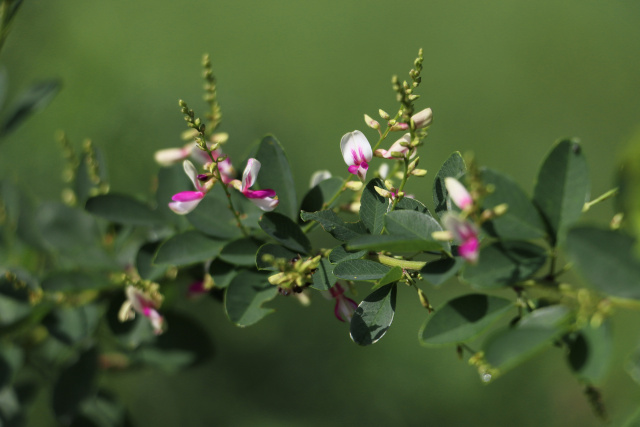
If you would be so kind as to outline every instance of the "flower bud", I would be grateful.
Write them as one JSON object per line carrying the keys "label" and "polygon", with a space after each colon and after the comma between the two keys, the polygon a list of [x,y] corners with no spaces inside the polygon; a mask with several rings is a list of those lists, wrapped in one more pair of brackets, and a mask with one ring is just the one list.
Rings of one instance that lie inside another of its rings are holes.
{"label": "flower bud", "polygon": [[417,130],[418,129],[428,127],[432,122],[433,115],[431,108],[427,108],[411,116],[411,120]]}
{"label": "flower bud", "polygon": [[390,115],[388,113],[381,109],[379,109],[379,114],[381,118],[385,120],[389,120],[390,119]]}
{"label": "flower bud", "polygon": [[379,123],[366,114],[364,114],[364,119],[366,124],[371,128],[376,130],[380,129],[380,127]]}
{"label": "flower bud", "polygon": [[415,169],[410,173],[415,176],[420,177],[426,176],[427,172],[427,170],[425,169]]}
{"label": "flower bud", "polygon": [[352,191],[358,191],[363,187],[363,183],[360,181],[350,181],[346,184],[346,188]]}

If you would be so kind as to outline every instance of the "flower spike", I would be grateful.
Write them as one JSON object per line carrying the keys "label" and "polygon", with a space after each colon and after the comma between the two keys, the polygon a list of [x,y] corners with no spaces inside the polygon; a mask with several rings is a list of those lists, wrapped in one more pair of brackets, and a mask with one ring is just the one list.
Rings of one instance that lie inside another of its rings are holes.
{"label": "flower spike", "polygon": [[369,165],[368,164],[374,156],[369,142],[362,132],[355,130],[344,135],[341,140],[340,145],[341,151],[345,162],[349,167],[348,169],[350,173],[355,174],[364,182]]}

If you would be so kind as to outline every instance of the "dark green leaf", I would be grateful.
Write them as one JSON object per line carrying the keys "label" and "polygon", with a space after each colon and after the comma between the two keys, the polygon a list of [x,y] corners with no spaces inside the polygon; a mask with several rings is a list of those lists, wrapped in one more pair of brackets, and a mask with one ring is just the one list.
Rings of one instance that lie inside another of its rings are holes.
{"label": "dark green leaf", "polygon": [[375,343],[383,337],[389,328],[394,318],[396,301],[397,284],[390,284],[376,290],[369,295],[360,303],[351,320],[350,331],[351,338],[355,343],[365,346]]}
{"label": "dark green leaf", "polygon": [[480,249],[479,263],[475,265],[468,265],[463,272],[463,278],[479,289],[492,289],[512,285],[524,281],[531,277],[546,263],[547,253],[545,249],[531,243],[514,241],[505,243],[495,242]]}
{"label": "dark green leaf", "polygon": [[436,251],[443,251],[442,243],[434,240],[425,240],[421,238],[417,238],[400,235],[365,235],[352,240],[347,243],[347,249],[353,251],[357,250],[378,251],[405,252]]}
{"label": "dark green leaf", "polygon": [[519,239],[524,240],[541,238],[546,235],[546,227],[537,209],[528,197],[512,179],[496,171],[489,169],[483,169],[481,175],[484,184],[494,186],[494,191],[485,197],[483,204],[484,209],[490,209],[502,204],[507,204],[508,208],[506,213],[493,220],[486,223],[484,229],[493,236],[498,236],[504,239]]}
{"label": "dark green leaf", "polygon": [[460,178],[466,171],[466,166],[464,160],[459,152],[454,152],[444,163],[436,175],[433,186],[433,198],[436,214],[440,217],[451,208],[448,207],[448,193],[445,186],[444,181],[446,177]]}
{"label": "dark green leaf", "polygon": [[415,199],[407,197],[404,197],[397,203],[395,209],[398,210],[407,210],[416,211],[431,216],[431,215],[427,207],[421,202]]}
{"label": "dark green leaf", "polygon": [[155,281],[161,278],[167,270],[167,266],[161,266],[153,264],[154,257],[160,245],[160,242],[151,242],[143,245],[139,250],[136,256],[136,268],[141,278],[147,280]]}
{"label": "dark green leaf", "polygon": [[378,178],[373,178],[366,186],[363,191],[361,199],[361,205],[359,214],[362,222],[368,230],[370,234],[378,235],[382,233],[384,226],[384,215],[386,214],[389,207],[389,199],[383,197],[376,192],[375,187],[386,189],[383,181]]}
{"label": "dark green leaf", "polygon": [[338,246],[333,249],[329,255],[329,261],[333,264],[337,264],[337,263],[351,259],[360,259],[364,257],[368,252],[363,250],[353,252],[347,251],[343,244],[342,246]]}
{"label": "dark green leaf", "polygon": [[197,231],[191,230],[173,236],[163,243],[160,247],[154,260],[154,264],[162,264],[179,266],[186,265],[209,260],[217,256],[225,243],[224,241],[214,240]]}
{"label": "dark green leaf", "polygon": [[589,175],[586,160],[582,153],[581,147],[577,141],[569,140],[564,140],[557,143],[540,167],[534,192],[534,201],[542,213],[549,228],[549,232],[555,241],[563,239],[567,227],[576,221],[580,216],[585,203],[589,197]]}
{"label": "dark green leaf", "polygon": [[351,223],[347,223],[334,212],[331,210],[323,210],[325,211],[311,212],[301,212],[301,218],[305,221],[313,220],[319,222],[325,231],[329,233],[338,240],[343,241],[350,240],[367,233],[367,231],[362,222]]}
{"label": "dark green leaf", "polygon": [[290,261],[291,260],[298,257],[298,253],[290,250],[282,246],[275,244],[268,243],[261,246],[256,254],[255,263],[259,270],[277,271],[277,268],[270,263],[263,260],[263,255],[271,255],[276,259],[280,258],[285,259]]}
{"label": "dark green leaf", "polygon": [[219,259],[215,259],[211,264],[209,271],[212,278],[213,278],[216,288],[221,289],[227,288],[233,279],[238,273],[238,271],[235,266],[227,263]]}
{"label": "dark green leaf", "polygon": [[[344,182],[344,179],[339,177],[332,177],[322,181],[308,191],[304,197],[300,209],[301,211],[314,212],[333,207],[337,201],[337,199],[329,206],[322,206],[327,202],[340,190]],[[299,222],[302,218],[298,218]]]}
{"label": "dark green leaf", "polygon": [[430,242],[436,243],[439,249],[443,248],[448,251],[451,249],[448,242],[435,241],[432,236],[432,233],[442,231],[442,227],[434,218],[427,214],[411,210],[402,210],[390,212],[384,216],[385,227],[390,235],[397,235],[409,237],[413,240],[424,240]]}
{"label": "dark green leaf", "polygon": [[622,159],[621,166],[618,171],[617,179],[619,188],[619,197],[616,198],[616,209],[624,214],[624,223],[630,227],[632,233],[636,238],[640,237],[640,197],[637,196],[640,194],[640,132],[636,132],[631,142],[620,158]]}
{"label": "dark green leaf", "polygon": [[267,281],[268,275],[251,271],[245,270],[239,273],[232,281],[225,293],[225,306],[226,312],[230,320],[238,326],[242,327],[249,326],[257,322],[275,310],[262,307],[262,304],[274,298],[277,294],[277,287],[272,285]]}
{"label": "dark green leaf", "polygon": [[23,362],[23,353],[22,348],[6,343],[0,347],[0,390],[12,384],[13,380],[15,376],[22,366]]}
{"label": "dark green leaf", "polygon": [[567,338],[568,349],[567,360],[573,372],[581,379],[590,384],[599,384],[604,378],[610,365],[612,352],[612,341],[610,323],[606,322],[596,328],[588,326],[577,332],[570,334]]}
{"label": "dark green leaf", "polygon": [[271,189],[275,190],[280,201],[277,210],[295,221],[298,217],[298,203],[295,189],[295,185],[288,160],[284,151],[280,143],[272,136],[270,135],[263,138],[259,145],[257,152],[256,157],[261,163],[261,170],[257,178],[259,186],[263,189]]}
{"label": "dark green leaf", "polygon": [[398,266],[394,266],[372,287],[372,290],[375,290],[391,283],[395,283],[401,279],[403,275],[403,269]]}
{"label": "dark green leaf", "polygon": [[259,224],[263,231],[270,236],[285,246],[294,251],[301,254],[306,254],[310,252],[311,248],[311,244],[308,238],[297,224],[288,217],[275,212],[267,212],[262,217]]}
{"label": "dark green leaf", "polygon": [[85,205],[86,210],[93,214],[115,223],[131,225],[146,226],[150,226],[164,223],[162,216],[156,211],[152,210],[146,205],[126,195],[112,194],[107,194],[90,198]]}
{"label": "dark green leaf", "polygon": [[335,265],[333,272],[333,274],[339,278],[347,280],[367,281],[380,279],[388,273],[391,268],[371,260],[366,260],[356,259],[354,260],[347,260]]}
{"label": "dark green leaf", "polygon": [[103,390],[99,390],[96,397],[83,401],[80,408],[79,413],[72,427],[107,427],[126,426],[125,421],[125,409],[122,403],[115,400],[113,396]]}
{"label": "dark green leaf", "polygon": [[43,324],[52,336],[67,345],[72,346],[77,344],[83,341],[87,341],[91,339],[98,325],[102,312],[96,305],[92,304],[75,307],[58,308],[53,311],[43,320]]}
{"label": "dark green leaf", "polygon": [[61,82],[58,80],[51,80],[39,83],[32,86],[20,96],[18,100],[11,106],[8,113],[0,126],[0,136],[4,137],[16,128],[27,118],[31,115],[44,109],[53,99],[61,87]]}
{"label": "dark green leaf", "polygon": [[462,258],[458,257],[450,258],[442,258],[436,261],[428,262],[420,272],[424,280],[434,285],[440,285],[452,277],[464,266],[465,262]]}
{"label": "dark green leaf", "polygon": [[263,242],[251,237],[247,237],[232,241],[226,244],[220,253],[219,258],[224,261],[230,264],[235,265],[253,267],[256,265],[256,254]]}
{"label": "dark green leaf", "polygon": [[110,286],[108,277],[98,274],[79,271],[56,271],[49,274],[42,282],[42,289],[48,292],[80,292],[92,289],[98,290],[106,288]]}
{"label": "dark green leaf", "polygon": [[338,279],[336,277],[333,273],[334,265],[331,264],[326,258],[322,258],[320,264],[318,268],[312,277],[313,281],[312,288],[323,291],[327,291],[333,286],[334,286]]}
{"label": "dark green leaf", "polygon": [[437,346],[458,344],[473,339],[483,332],[499,319],[508,313],[515,305],[507,299],[479,294],[469,294],[449,301],[426,320],[419,334],[422,344],[426,346]]}
{"label": "dark green leaf", "polygon": [[210,236],[222,239],[234,239],[240,237],[242,233],[238,227],[234,216],[228,207],[229,203],[222,189],[216,186],[205,196],[194,210],[186,215],[187,220],[197,229]]}
{"label": "dark green leaf", "polygon": [[567,254],[584,277],[600,291],[608,295],[624,298],[640,299],[640,261],[635,255],[634,249],[637,243],[632,237],[619,231],[608,230],[587,226],[580,226],[569,230],[566,243]]}
{"label": "dark green leaf", "polygon": [[0,277],[0,326],[5,326],[18,321],[30,314],[32,308],[29,302],[29,293],[27,287],[18,287],[13,283],[8,280],[3,273]]}
{"label": "dark green leaf", "polygon": [[54,385],[53,390],[53,410],[59,422],[64,425],[68,425],[73,419],[78,411],[83,400],[90,398],[94,388],[94,381],[98,367],[98,352],[94,347],[79,355],[79,359],[63,370]]}

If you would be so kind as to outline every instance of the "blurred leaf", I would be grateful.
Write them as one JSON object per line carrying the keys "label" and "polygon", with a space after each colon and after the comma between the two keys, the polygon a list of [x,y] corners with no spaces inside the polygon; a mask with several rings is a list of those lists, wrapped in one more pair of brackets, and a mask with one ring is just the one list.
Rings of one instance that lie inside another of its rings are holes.
{"label": "blurred leaf", "polygon": [[421,202],[415,199],[407,197],[403,197],[395,206],[396,211],[403,210],[407,210],[414,211],[431,216],[428,208]]}
{"label": "blurred leaf", "polygon": [[315,273],[312,275],[313,282],[311,286],[313,288],[322,291],[328,291],[338,281],[337,277],[333,274],[334,266],[326,258],[322,258],[319,266]]}
{"label": "blurred leaf", "polygon": [[0,390],[11,385],[16,375],[22,366],[23,364],[23,352],[21,348],[4,342],[0,348]]}
{"label": "blurred leaf", "polygon": [[451,258],[447,257],[432,261],[427,263],[420,272],[424,280],[434,285],[440,285],[456,274],[465,264],[464,259],[457,257]]}
{"label": "blurred leaf", "polygon": [[489,169],[482,169],[481,178],[485,186],[492,185],[496,189],[484,198],[483,209],[490,209],[505,203],[509,206],[506,213],[491,221],[485,223],[484,229],[493,236],[498,236],[504,239],[519,239],[524,240],[541,238],[546,235],[546,227],[538,211],[529,198],[512,179],[496,171]]}
{"label": "blurred leaf", "polygon": [[125,409],[122,403],[118,401],[109,393],[100,389],[95,397],[82,401],[79,412],[71,427],[119,427],[125,425]]}
{"label": "blurred leaf", "polygon": [[384,216],[385,227],[390,235],[398,235],[410,237],[414,240],[423,240],[436,243],[439,250],[443,248],[449,252],[450,246],[448,242],[435,241],[432,236],[432,232],[442,231],[442,227],[434,218],[427,214],[411,210],[402,210],[390,212]]}
{"label": "blurred leaf", "polygon": [[514,241],[510,242],[495,242],[480,249],[479,263],[475,265],[467,265],[463,272],[463,278],[478,289],[492,289],[512,285],[526,280],[534,275],[545,263],[547,259],[547,251],[543,248],[532,243]]}
{"label": "blurred leaf", "polygon": [[460,178],[466,171],[466,166],[461,154],[456,151],[445,161],[436,175],[433,185],[433,190],[432,194],[435,207],[435,213],[440,217],[450,209],[448,199],[448,193],[445,186],[444,181],[446,177]]}
{"label": "blurred leaf", "polygon": [[159,242],[149,242],[140,247],[136,256],[135,262],[138,273],[142,279],[155,281],[163,277],[167,270],[166,266],[157,265],[153,264],[154,257],[161,243]]}
{"label": "blurred leaf", "polygon": [[361,221],[353,223],[348,223],[331,210],[323,210],[325,211],[311,212],[301,212],[301,218],[305,221],[313,220],[319,222],[325,231],[329,233],[338,240],[343,241],[351,240],[368,232]]}
{"label": "blurred leaf", "polygon": [[233,239],[243,236],[236,223],[236,219],[228,207],[229,203],[222,189],[216,186],[202,199],[197,208],[185,216],[189,222],[197,229],[210,236],[222,239]]}
{"label": "blurred leaf", "polygon": [[[624,223],[629,225],[631,232],[636,238],[640,238],[640,197],[637,196],[640,194],[640,130],[633,135],[630,143],[623,153],[622,161],[617,176],[617,183],[619,187],[619,197],[616,198],[616,208],[624,214]],[[635,247],[636,255],[639,248]]]}
{"label": "blurred leaf", "polygon": [[358,251],[352,252],[346,250],[344,245],[334,247],[329,256],[329,261],[333,264],[352,259],[360,259],[366,255],[368,251],[361,250],[363,251]]}
{"label": "blurred leaf", "polygon": [[267,280],[268,275],[266,274],[247,270],[243,270],[232,280],[225,294],[225,309],[228,316],[231,321],[238,326],[243,327],[249,326],[257,322],[267,315],[275,310],[262,307],[262,304],[274,298],[278,292],[277,287],[270,284]]}
{"label": "blurred leaf", "polygon": [[394,318],[396,301],[397,284],[389,284],[376,290],[370,294],[360,303],[351,320],[350,331],[351,338],[355,343],[365,346],[375,343],[383,337],[389,328]]}
{"label": "blurred leaf", "polygon": [[635,256],[634,249],[636,242],[632,237],[620,231],[601,229],[589,226],[581,226],[570,229],[567,236],[566,247],[567,254],[587,281],[594,285],[599,291],[609,295],[624,298],[640,299],[640,260]]}
{"label": "blurred leaf", "polygon": [[0,276],[0,326],[5,326],[17,322],[30,314],[32,309],[31,305],[29,302],[29,296],[27,287],[21,287],[19,288],[7,279],[4,274]]}
{"label": "blurred leaf", "polygon": [[110,282],[106,276],[94,273],[89,273],[81,271],[55,271],[46,276],[41,285],[43,290],[49,292],[79,292],[89,290],[97,290],[106,288],[110,286]]}
{"label": "blurred leaf", "polygon": [[640,427],[640,408],[639,406],[635,413],[630,416],[625,422],[622,426],[623,427]]}
{"label": "blurred leaf", "polygon": [[391,283],[395,283],[401,279],[403,275],[403,269],[398,266],[394,266],[372,287],[372,291],[380,288]]}
{"label": "blurred leaf", "polygon": [[365,235],[352,240],[347,243],[347,249],[353,251],[359,250],[374,251],[409,252],[432,251],[443,251],[442,243],[437,241],[402,235]]}
{"label": "blurred leaf", "polygon": [[449,301],[426,320],[419,334],[421,343],[426,346],[439,346],[463,343],[476,337],[482,333],[498,320],[509,312],[515,306],[512,302],[503,298],[478,294],[468,294]]}
{"label": "blurred leaf", "polygon": [[95,347],[80,354],[77,360],[62,370],[53,387],[53,410],[60,424],[67,425],[71,423],[76,415],[82,402],[87,399],[93,394],[94,386],[94,381],[98,367],[98,353]]}
{"label": "blurred leaf", "polygon": [[215,288],[222,289],[227,288],[233,279],[238,273],[238,271],[235,266],[227,263],[219,259],[215,259],[211,264],[209,272],[213,279],[215,284]]}
{"label": "blurred leaf", "polygon": [[297,224],[287,216],[274,212],[268,212],[264,214],[259,222],[260,226],[265,233],[293,251],[302,254],[308,254],[311,250],[311,244],[308,238]]}
{"label": "blurred leaf", "polygon": [[333,270],[333,273],[336,277],[347,280],[363,281],[378,280],[385,276],[392,268],[374,261],[368,260],[356,259],[354,260],[347,260],[336,264]]}
{"label": "blurred leaf", "polygon": [[223,247],[221,252],[218,258],[232,265],[255,267],[256,265],[256,255],[259,249],[264,242],[251,237],[247,237],[238,239],[228,243]]}
{"label": "blurred leaf", "polygon": [[[81,156],[80,162],[77,169],[73,188],[75,192],[78,206],[84,206],[86,202],[92,195],[92,194],[97,187],[93,177],[91,175],[89,165],[90,158],[85,149]],[[97,167],[98,176],[102,182],[108,182],[108,170],[105,156],[100,148],[92,145],[93,154]]]}
{"label": "blurred leaf", "polygon": [[275,259],[282,258],[287,260],[291,260],[298,257],[298,253],[292,251],[280,245],[268,243],[261,246],[258,251],[255,257],[255,264],[259,270],[278,271],[278,269],[270,263],[263,260],[263,255],[272,255]]}
{"label": "blurred leaf", "polygon": [[568,351],[567,360],[573,372],[581,379],[591,384],[599,384],[604,378],[610,365],[612,352],[612,341],[610,323],[606,320],[599,328],[594,328],[588,325],[581,330],[571,334],[567,338]]}
{"label": "blurred leaf", "polygon": [[224,241],[214,240],[195,230],[190,230],[173,236],[163,243],[160,247],[154,260],[154,264],[164,264],[180,266],[204,261],[217,257],[225,243]]}
{"label": "blurred leaf", "polygon": [[583,208],[589,197],[589,175],[586,160],[582,153],[581,147],[577,141],[569,140],[563,140],[558,142],[548,155],[539,170],[533,199],[545,218],[553,241],[563,240],[567,227],[579,219]]}
{"label": "blurred leaf", "polygon": [[103,311],[93,304],[89,304],[77,307],[60,307],[50,312],[44,319],[43,324],[52,336],[67,345],[72,346],[82,341],[87,341],[92,338]]}
{"label": "blurred leaf", "polygon": [[258,183],[262,189],[271,189],[275,190],[280,201],[277,210],[295,221],[298,217],[298,205],[294,182],[289,163],[283,148],[274,136],[268,135],[261,140],[256,155],[257,160],[261,162],[261,170],[257,179]]}
{"label": "blurred leaf", "polygon": [[491,335],[482,345],[486,360],[492,366],[502,373],[529,359],[542,350],[550,346],[552,342],[566,333],[569,326],[568,320],[570,313],[565,306],[549,306],[536,310],[523,318],[515,327],[501,330]]}
{"label": "blurred leaf", "polygon": [[157,339],[150,322],[144,316],[136,315],[134,319],[126,322],[119,322],[118,315],[121,307],[125,300],[124,292],[120,292],[111,299],[107,313],[104,317],[110,329],[118,341],[126,348],[130,350],[134,349],[144,343],[153,342]]}
{"label": "blurred leaf", "polygon": [[389,199],[383,197],[376,192],[375,187],[386,189],[383,181],[378,178],[375,178],[369,181],[363,191],[361,199],[361,205],[359,213],[362,222],[368,230],[370,234],[378,235],[381,234],[384,228],[384,216],[387,212],[389,207]]}
{"label": "blurred leaf", "polygon": [[[319,211],[323,208],[323,204],[329,201],[341,188],[344,182],[344,179],[340,177],[332,177],[322,181],[308,191],[304,197],[300,207],[300,211],[314,212]],[[335,205],[338,199],[336,199],[331,205],[324,207],[324,209],[329,209]],[[298,221],[302,220],[299,216]]]}
{"label": "blurred leaf", "polygon": [[85,206],[86,210],[98,216],[115,223],[139,226],[150,226],[165,223],[159,212],[152,210],[146,205],[134,199],[129,196],[117,194],[107,194],[93,197],[88,200]]}
{"label": "blurred leaf", "polygon": [[0,69],[0,108],[1,110],[4,105],[6,100],[6,96],[8,91],[8,74],[5,68],[3,67],[1,68]]}
{"label": "blurred leaf", "polygon": [[6,387],[0,390],[0,421],[3,427],[19,427],[24,425],[24,417],[20,403],[20,402],[14,388],[10,387]]}
{"label": "blurred leaf", "polygon": [[58,80],[49,80],[31,86],[29,89],[19,96],[18,100],[9,108],[9,111],[0,125],[0,137],[4,137],[16,128],[27,118],[31,115],[44,109],[53,99],[61,87],[61,82]]}

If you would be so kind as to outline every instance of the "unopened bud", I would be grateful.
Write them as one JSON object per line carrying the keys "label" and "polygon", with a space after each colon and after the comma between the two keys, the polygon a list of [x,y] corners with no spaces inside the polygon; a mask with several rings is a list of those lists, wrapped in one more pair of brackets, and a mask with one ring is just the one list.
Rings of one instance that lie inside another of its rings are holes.
{"label": "unopened bud", "polygon": [[413,175],[418,177],[422,177],[426,176],[427,172],[427,170],[425,169],[415,169],[410,173]]}
{"label": "unopened bud", "polygon": [[197,130],[193,129],[187,129],[181,133],[181,139],[187,141],[189,141],[195,138],[198,133]]}
{"label": "unopened bud", "polygon": [[364,119],[366,124],[371,128],[376,130],[380,129],[380,127],[379,123],[366,114],[364,114]]}
{"label": "unopened bud", "polygon": [[418,291],[419,298],[422,305],[425,308],[431,313],[433,310],[433,308],[430,303],[425,293],[420,289]]}
{"label": "unopened bud", "polygon": [[453,234],[449,231],[436,231],[431,233],[431,235],[434,240],[441,241],[448,241],[453,240]]}
{"label": "unopened bud", "polygon": [[273,285],[279,285],[287,281],[287,278],[285,273],[281,272],[270,276],[268,278],[269,283]]}
{"label": "unopened bud", "polygon": [[390,129],[392,131],[406,131],[408,128],[409,130],[409,125],[405,123],[397,123],[393,125],[392,125]]}
{"label": "unopened bud", "polygon": [[393,194],[393,193],[389,191],[379,187],[378,186],[374,186],[375,191],[381,196],[387,198],[391,198]]}
{"label": "unopened bud", "polygon": [[498,216],[504,215],[507,212],[508,208],[508,204],[504,203],[499,205],[498,205],[493,208],[494,215],[497,217]]}
{"label": "unopened bud", "polygon": [[363,183],[360,181],[350,181],[344,186],[348,189],[352,191],[358,191],[363,187]]}
{"label": "unopened bud", "polygon": [[390,115],[388,113],[381,109],[379,109],[379,114],[381,118],[385,120],[389,120],[390,119]]}
{"label": "unopened bud", "polygon": [[220,133],[216,133],[211,136],[211,142],[219,144],[223,144],[227,142],[229,138],[229,134],[225,132],[218,132]]}
{"label": "unopened bud", "polygon": [[432,123],[433,115],[431,108],[427,108],[417,113],[411,117],[411,120],[414,125],[416,129],[427,127]]}

